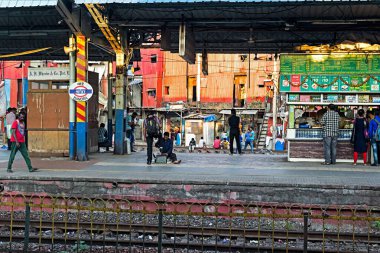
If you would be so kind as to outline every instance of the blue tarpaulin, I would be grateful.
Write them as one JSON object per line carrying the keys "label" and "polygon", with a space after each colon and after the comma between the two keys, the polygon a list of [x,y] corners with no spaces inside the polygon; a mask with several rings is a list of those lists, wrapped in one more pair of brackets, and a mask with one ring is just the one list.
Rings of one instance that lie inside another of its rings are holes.
{"label": "blue tarpaulin", "polygon": [[210,115],[208,115],[204,117],[204,121],[207,122],[212,122],[217,120],[217,119],[216,115],[212,114]]}

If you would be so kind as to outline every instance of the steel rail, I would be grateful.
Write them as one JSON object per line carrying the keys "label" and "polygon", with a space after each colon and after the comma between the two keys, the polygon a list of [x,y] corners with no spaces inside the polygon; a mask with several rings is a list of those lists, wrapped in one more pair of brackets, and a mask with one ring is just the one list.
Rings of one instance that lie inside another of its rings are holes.
{"label": "steel rail", "polygon": [[[166,248],[185,249],[189,249],[205,251],[210,250],[216,250],[219,252],[239,252],[272,252],[273,249],[275,253],[289,252],[305,252],[302,247],[267,246],[267,245],[236,244],[222,243],[199,243],[177,242],[164,240],[161,245]],[[98,246],[107,247],[116,247],[121,248],[141,246],[145,248],[157,248],[157,241],[151,240],[142,240],[109,239],[105,238],[100,239],[96,238],[79,238],[75,237],[63,238],[56,238],[53,240],[50,236],[40,237],[31,235],[29,239],[30,244],[31,243],[39,244],[40,248],[54,244],[68,245],[72,245],[79,242],[79,241],[84,242],[92,247]],[[336,253],[337,249],[323,249],[319,248],[317,249],[309,247],[307,253],[319,253],[323,252],[328,253]],[[11,243],[22,243],[24,239],[24,236],[18,235],[13,236],[14,241]],[[5,237],[0,234],[0,240],[4,241]],[[19,252],[16,250],[12,250],[12,252]],[[342,248],[340,252],[345,252]],[[355,251],[359,253],[364,251]]]}
{"label": "steel rail", "polygon": [[[235,227],[209,227],[187,226],[177,226],[165,225],[162,232],[167,235],[186,235],[190,234],[194,236],[219,236],[229,238],[234,238],[243,237],[247,239],[256,239],[275,238],[275,240],[297,240],[303,237],[303,231],[289,231],[277,229],[273,230],[244,229]],[[128,224],[80,222],[78,228],[78,222],[74,222],[54,221],[54,230],[58,229],[62,232],[85,230],[93,232],[91,233],[107,232],[109,231],[117,234],[128,233],[132,232],[142,234],[158,234],[158,224]],[[342,242],[352,241],[354,237],[356,241],[365,241],[372,244],[380,244],[380,234],[369,235],[368,233],[328,232],[308,231],[309,241],[321,242],[326,241]],[[53,222],[34,220],[30,220],[30,227],[41,231],[48,230],[53,231]],[[25,226],[25,220],[13,220],[12,225],[12,229],[23,229]],[[10,227],[12,223],[8,220],[0,219],[0,223],[4,227]]]}

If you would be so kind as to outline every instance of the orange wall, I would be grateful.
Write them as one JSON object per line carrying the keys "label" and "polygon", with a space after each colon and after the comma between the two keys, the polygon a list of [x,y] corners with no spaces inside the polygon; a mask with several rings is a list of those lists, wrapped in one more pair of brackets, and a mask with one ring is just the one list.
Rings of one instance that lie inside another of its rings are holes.
{"label": "orange wall", "polygon": [[[201,75],[201,102],[232,102],[234,79],[234,75],[247,75],[247,81],[248,83],[248,72],[249,62],[248,57],[243,63],[239,54],[208,54],[208,76]],[[166,86],[170,86],[168,95],[163,94],[163,101],[166,102],[182,100],[187,101],[187,84],[186,75],[196,77],[198,68],[198,64],[189,65],[180,57],[176,54],[165,52],[164,59],[163,90]],[[266,96],[266,89],[258,87],[259,82],[262,84],[264,79],[267,79],[267,74],[272,73],[272,61],[268,61],[264,60],[265,55],[258,55],[263,60],[254,60],[255,55],[253,53],[250,57],[251,64],[250,69],[250,85],[246,83],[247,102],[259,99]]]}

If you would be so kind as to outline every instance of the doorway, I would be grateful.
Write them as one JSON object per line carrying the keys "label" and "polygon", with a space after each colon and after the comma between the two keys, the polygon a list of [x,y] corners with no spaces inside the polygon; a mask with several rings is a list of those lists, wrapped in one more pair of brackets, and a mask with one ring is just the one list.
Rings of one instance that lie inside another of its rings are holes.
{"label": "doorway", "polygon": [[246,80],[247,76],[245,75],[234,76],[234,80],[233,99],[233,107],[244,107],[246,103]]}
{"label": "doorway", "polygon": [[187,98],[189,103],[198,101],[197,100],[197,92],[196,81],[196,77],[189,77],[188,80],[188,91]]}

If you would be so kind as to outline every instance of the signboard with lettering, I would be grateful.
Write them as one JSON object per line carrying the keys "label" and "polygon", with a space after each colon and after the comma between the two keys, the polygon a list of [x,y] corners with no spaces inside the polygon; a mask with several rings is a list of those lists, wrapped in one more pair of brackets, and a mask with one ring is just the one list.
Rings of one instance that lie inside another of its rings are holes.
{"label": "signboard with lettering", "polygon": [[369,93],[380,93],[380,75],[350,75],[346,74],[342,75],[318,75],[314,74],[312,75],[280,75],[280,92],[297,92],[314,93],[337,92],[356,93],[360,92]]}
{"label": "signboard with lettering", "polygon": [[50,81],[65,80],[69,80],[70,77],[69,68],[61,67],[53,67],[49,68],[28,68],[28,80],[41,80],[39,81],[45,80]]}
{"label": "signboard with lettering", "polygon": [[93,93],[93,89],[90,84],[89,84],[85,82],[75,82],[69,86],[69,96],[75,101],[86,101],[90,99],[92,97]]}
{"label": "signboard with lettering", "polygon": [[284,55],[281,55],[280,62],[280,73],[285,75],[306,74],[369,74],[380,73],[380,54],[355,54],[323,55]]}

